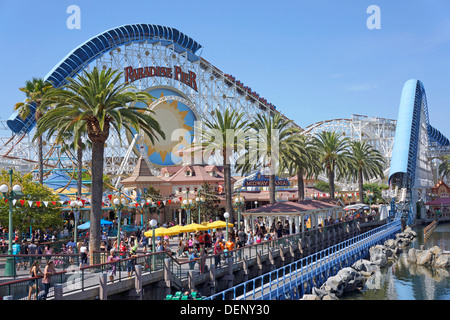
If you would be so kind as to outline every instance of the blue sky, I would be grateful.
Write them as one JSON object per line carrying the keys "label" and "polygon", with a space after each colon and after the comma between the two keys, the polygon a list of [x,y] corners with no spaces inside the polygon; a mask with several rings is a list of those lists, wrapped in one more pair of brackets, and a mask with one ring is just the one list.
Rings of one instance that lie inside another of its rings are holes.
{"label": "blue sky", "polygon": [[[427,93],[430,123],[450,138],[450,5],[448,0],[407,0],[383,1],[379,0],[241,1],[91,1],[64,0],[52,1],[0,1],[0,37],[1,41],[0,60],[0,118],[9,119],[14,104],[25,98],[18,88],[33,77],[44,77],[66,54],[91,37],[116,26],[135,23],[159,24],[176,28],[199,42],[204,47],[201,56],[226,73],[231,74],[274,104],[284,114],[303,128],[317,121],[338,118],[348,118],[353,114],[358,114],[396,119],[403,84],[410,78],[422,80]],[[81,8],[81,30],[71,30],[66,27],[67,7],[74,4]],[[365,24],[370,15],[366,11],[369,5],[378,5],[381,11],[381,30],[369,30]]]}

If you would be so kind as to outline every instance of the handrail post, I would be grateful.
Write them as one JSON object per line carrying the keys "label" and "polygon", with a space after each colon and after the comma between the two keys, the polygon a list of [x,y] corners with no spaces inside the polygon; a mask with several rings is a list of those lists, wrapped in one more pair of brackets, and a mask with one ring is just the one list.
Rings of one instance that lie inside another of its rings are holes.
{"label": "handrail post", "polygon": [[102,273],[100,274],[99,275],[99,299],[102,300],[107,300],[107,275],[106,273]]}
{"label": "handrail post", "polygon": [[142,300],[143,295],[142,284],[142,266],[140,265],[135,265],[135,287],[137,295],[137,300]]}
{"label": "handrail post", "polygon": [[193,270],[189,270],[188,273],[188,287],[191,292],[195,290],[195,283],[194,272]]}
{"label": "handrail post", "polygon": [[212,296],[215,292],[216,288],[216,266],[212,264],[211,263],[209,275],[210,275],[210,293]]}
{"label": "handrail post", "polygon": [[57,300],[63,300],[63,287],[64,285],[60,283],[56,284],[54,284],[54,299]]}

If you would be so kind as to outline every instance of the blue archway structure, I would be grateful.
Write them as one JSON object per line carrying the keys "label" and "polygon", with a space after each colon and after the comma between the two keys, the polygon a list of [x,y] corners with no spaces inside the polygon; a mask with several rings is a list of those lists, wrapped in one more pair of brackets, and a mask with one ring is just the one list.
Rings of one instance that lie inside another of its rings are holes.
{"label": "blue archway structure", "polygon": [[[108,30],[90,39],[76,48],[63,59],[45,76],[44,81],[48,81],[52,83],[54,87],[62,87],[66,82],[67,77],[74,77],[90,63],[102,55],[118,47],[128,43],[145,41],[156,42],[160,42],[167,45],[173,44],[175,51],[179,53],[186,52],[189,61],[195,61],[199,59],[196,54],[202,46],[193,39],[174,28],[150,24],[134,24],[122,26]],[[35,125],[35,107],[32,103],[30,115],[23,120],[16,112],[7,120],[8,127],[15,133],[25,133],[30,131]]]}
{"label": "blue archway structure", "polygon": [[391,160],[389,176],[389,184],[392,188],[400,191],[399,193],[392,196],[397,197],[398,208],[395,210],[396,204],[395,198],[392,199],[391,206],[392,213],[396,210],[402,214],[408,224],[412,224],[417,216],[417,202],[426,200],[428,192],[433,186],[433,179],[431,163],[429,156],[430,146],[441,148],[448,148],[450,145],[449,139],[443,135],[440,131],[430,125],[429,121],[427,100],[425,90],[421,81],[414,79],[410,79],[404,84],[401,96]]}
{"label": "blue archway structure", "polygon": [[441,132],[429,124],[428,108],[425,90],[421,81],[414,79],[410,79],[404,84],[401,97],[398,115],[394,143],[392,153],[389,176],[389,184],[394,183],[400,187],[407,188],[420,187],[417,182],[416,175],[420,165],[420,153],[422,148],[431,144],[436,144],[442,146],[450,146],[450,141]]}

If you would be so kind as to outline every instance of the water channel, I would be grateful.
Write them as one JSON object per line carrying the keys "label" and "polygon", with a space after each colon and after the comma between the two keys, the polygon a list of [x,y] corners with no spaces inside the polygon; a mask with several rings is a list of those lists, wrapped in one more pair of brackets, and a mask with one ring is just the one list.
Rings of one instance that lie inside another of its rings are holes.
{"label": "water channel", "polygon": [[[343,300],[450,300],[450,268],[436,268],[421,266],[414,264],[409,264],[401,254],[397,262],[385,268],[382,268],[380,273],[371,276],[368,280],[364,289],[360,292],[352,293],[340,298]],[[443,250],[450,251],[450,223],[441,223],[427,239],[424,239],[423,232],[424,226],[417,226],[412,229],[417,232],[418,236],[409,246],[419,249],[422,243],[426,250],[436,245]]]}

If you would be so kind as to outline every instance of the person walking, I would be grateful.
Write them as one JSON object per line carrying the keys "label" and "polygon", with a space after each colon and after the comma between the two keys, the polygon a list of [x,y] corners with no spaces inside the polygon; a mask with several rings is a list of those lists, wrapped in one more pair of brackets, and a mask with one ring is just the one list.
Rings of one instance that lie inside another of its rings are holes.
{"label": "person walking", "polygon": [[189,269],[192,270],[193,270],[196,262],[195,260],[197,257],[196,251],[195,250],[191,248],[190,250],[189,248],[190,253],[189,260]]}
{"label": "person walking", "polygon": [[32,264],[31,268],[30,269],[30,274],[31,278],[28,282],[29,288],[28,300],[31,300],[31,297],[33,293],[33,289],[35,292],[34,300],[37,300],[37,298],[39,291],[38,277],[43,277],[44,275],[39,267],[40,263],[40,261],[39,260],[35,260]]}
{"label": "person walking", "polygon": [[88,250],[86,242],[85,242],[81,245],[80,250],[80,268],[84,266],[82,265],[87,265],[88,257]]}
{"label": "person walking", "polygon": [[[14,244],[12,246],[12,254],[15,255],[19,255],[20,253],[21,246],[14,240],[13,242]],[[21,269],[20,268],[20,258],[18,258],[14,257],[14,264],[17,265],[17,270]]]}
{"label": "person walking", "polygon": [[119,259],[116,255],[115,253],[115,249],[111,249],[110,251],[110,255],[108,257],[107,262],[112,262],[114,263],[110,263],[110,270],[108,271],[108,275],[111,282],[113,283],[114,281],[114,277],[116,273],[116,261],[120,260]]}
{"label": "person walking", "polygon": [[49,260],[44,270],[44,277],[42,281],[42,282],[44,285],[44,291],[43,300],[46,300],[48,295],[51,284],[51,279],[52,275],[56,273],[56,269],[55,271],[53,260]]}
{"label": "person walking", "polygon": [[223,247],[221,241],[218,236],[218,238],[216,240],[214,247],[214,252],[213,250],[215,262],[215,266],[217,269],[220,265],[221,254],[223,250]]}
{"label": "person walking", "polygon": [[202,274],[207,271],[206,266],[206,259],[207,251],[205,247],[203,246],[201,246],[200,249],[200,254],[199,259],[200,257],[199,264],[199,270],[200,274]]}
{"label": "person walking", "polygon": [[[28,255],[28,245],[26,240],[25,238],[22,242],[22,244],[20,250],[20,254],[23,255]],[[28,257],[23,257],[21,258],[23,269],[26,270],[28,261]]]}

